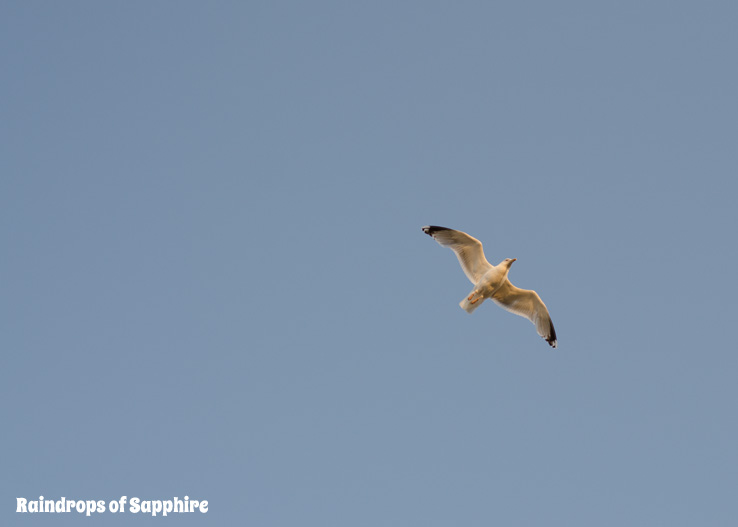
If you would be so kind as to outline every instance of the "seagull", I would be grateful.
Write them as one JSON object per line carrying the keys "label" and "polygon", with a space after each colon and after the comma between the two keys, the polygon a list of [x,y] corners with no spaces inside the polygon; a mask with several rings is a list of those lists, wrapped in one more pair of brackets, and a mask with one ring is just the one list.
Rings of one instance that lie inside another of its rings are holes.
{"label": "seagull", "polygon": [[486,260],[481,242],[473,237],[461,231],[437,226],[425,226],[421,229],[442,246],[447,247],[454,251],[466,276],[475,286],[468,296],[461,301],[459,305],[470,314],[488,298],[501,307],[517,315],[527,318],[536,326],[537,333],[549,343],[553,348],[557,348],[557,337],[547,308],[537,293],[532,290],[526,290],[515,287],[508,279],[509,270],[516,258],[507,258],[494,267]]}

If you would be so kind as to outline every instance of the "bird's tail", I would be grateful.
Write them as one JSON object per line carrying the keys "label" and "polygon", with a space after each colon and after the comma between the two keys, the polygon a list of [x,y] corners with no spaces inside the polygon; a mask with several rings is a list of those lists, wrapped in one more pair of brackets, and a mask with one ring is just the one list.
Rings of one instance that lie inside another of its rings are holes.
{"label": "bird's tail", "polygon": [[480,298],[476,302],[472,304],[466,296],[459,304],[461,308],[465,310],[466,312],[470,314],[484,302],[484,298]]}

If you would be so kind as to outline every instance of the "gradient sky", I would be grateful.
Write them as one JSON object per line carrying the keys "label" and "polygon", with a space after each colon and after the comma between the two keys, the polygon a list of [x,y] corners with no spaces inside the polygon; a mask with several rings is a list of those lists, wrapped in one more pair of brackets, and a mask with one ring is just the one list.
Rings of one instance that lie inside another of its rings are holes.
{"label": "gradient sky", "polygon": [[[134,525],[147,518],[107,513],[90,522],[77,515],[16,515],[15,497],[113,500],[119,497],[208,499],[209,513],[174,516],[169,524],[328,527],[438,526],[669,527],[738,525],[738,357],[736,341],[738,147],[738,6],[728,1],[512,2],[75,2],[4,2],[0,9],[0,162],[2,459],[0,483],[3,525]],[[527,321],[486,303],[470,317],[457,306],[471,288],[452,253],[420,232],[425,223],[461,229],[480,239],[491,262],[515,257],[511,282],[538,291],[552,313],[560,348],[551,350]]]}

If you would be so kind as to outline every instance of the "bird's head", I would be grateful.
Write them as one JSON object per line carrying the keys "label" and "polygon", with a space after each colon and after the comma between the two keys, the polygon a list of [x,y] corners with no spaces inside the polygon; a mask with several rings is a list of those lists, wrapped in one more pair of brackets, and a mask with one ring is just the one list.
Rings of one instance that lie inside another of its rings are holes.
{"label": "bird's head", "polygon": [[518,259],[515,258],[506,258],[502,263],[509,269],[513,263],[514,262]]}

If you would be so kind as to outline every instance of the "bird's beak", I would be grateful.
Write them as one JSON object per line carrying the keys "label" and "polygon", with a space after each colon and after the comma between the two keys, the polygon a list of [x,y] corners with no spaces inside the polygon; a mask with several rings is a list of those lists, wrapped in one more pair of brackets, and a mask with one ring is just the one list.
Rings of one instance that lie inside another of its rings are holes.
{"label": "bird's beak", "polygon": [[518,259],[514,258],[513,257],[512,262],[514,262]]}

